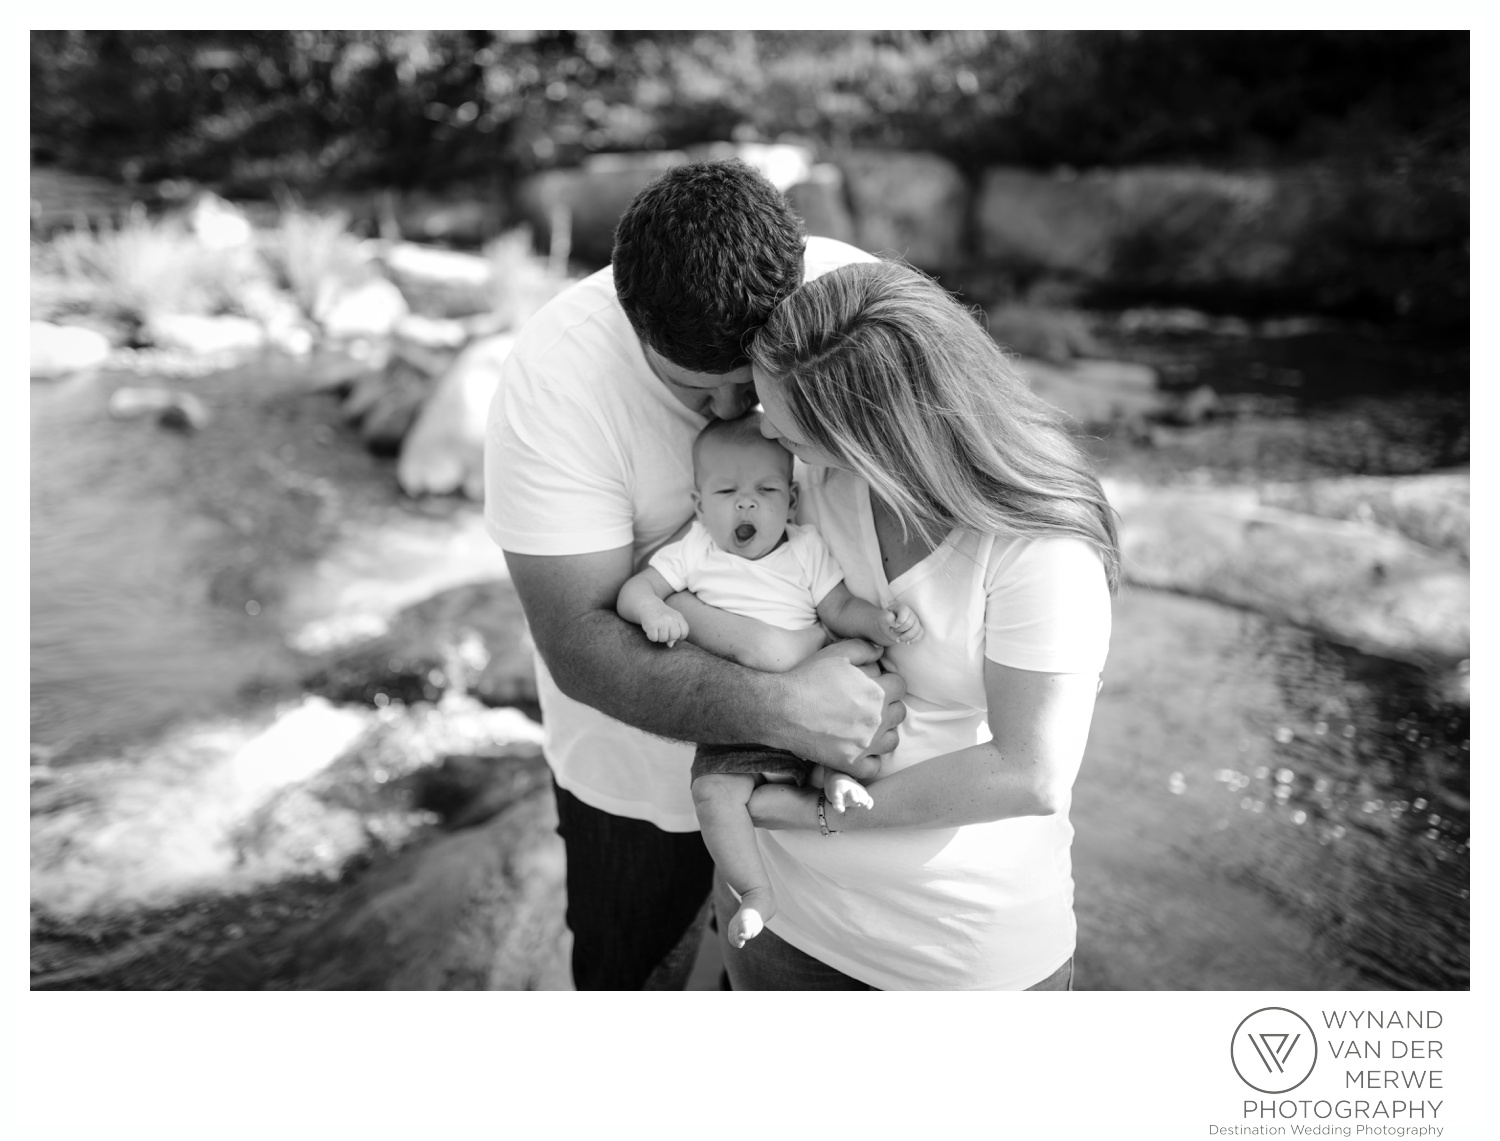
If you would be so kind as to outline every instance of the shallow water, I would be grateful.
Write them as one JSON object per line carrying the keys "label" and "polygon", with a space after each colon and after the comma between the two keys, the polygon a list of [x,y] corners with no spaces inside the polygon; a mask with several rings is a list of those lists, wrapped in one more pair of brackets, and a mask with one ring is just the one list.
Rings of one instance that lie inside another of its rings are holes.
{"label": "shallow water", "polygon": [[212,598],[212,570],[235,536],[231,527],[202,513],[185,476],[187,452],[202,442],[159,428],[149,420],[115,423],[103,410],[110,385],[83,377],[55,386],[31,386],[31,733],[43,759],[87,754],[153,734],[174,720],[223,710],[248,678],[273,668],[280,655],[280,637],[241,605],[237,608]]}

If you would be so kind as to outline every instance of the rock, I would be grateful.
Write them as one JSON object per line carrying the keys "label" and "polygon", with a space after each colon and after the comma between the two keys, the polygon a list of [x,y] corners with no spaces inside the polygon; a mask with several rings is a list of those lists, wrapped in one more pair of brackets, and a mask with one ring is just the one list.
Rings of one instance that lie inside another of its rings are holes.
{"label": "rock", "polygon": [[140,388],[127,386],[116,389],[111,395],[107,405],[108,414],[117,419],[129,419],[152,413],[157,414],[161,426],[184,430],[196,430],[205,427],[211,419],[207,407],[197,396],[185,392],[160,388]]}
{"label": "rock", "polygon": [[379,256],[385,267],[394,277],[416,281],[446,283],[484,288],[488,286],[492,270],[487,259],[478,255],[407,242],[395,242],[387,245]]}
{"label": "rock", "polygon": [[1157,390],[1156,372],[1148,366],[1116,361],[1077,361],[1065,367],[1027,357],[1014,361],[1033,391],[1083,426],[1127,423],[1141,425],[1170,406],[1168,398]]}
{"label": "rock", "polygon": [[469,693],[487,705],[535,708],[537,700],[533,645],[515,589],[508,580],[491,580],[448,587],[396,613],[376,635],[324,655],[322,662],[304,678],[304,687],[333,701],[378,704],[376,694],[404,702],[433,701],[450,692]]}
{"label": "rock", "polygon": [[393,331],[398,340],[408,342],[424,348],[440,350],[460,348],[470,337],[469,327],[463,322],[455,319],[426,317],[416,314],[409,314],[398,321]]}
{"label": "rock", "polygon": [[693,162],[738,158],[758,171],[780,190],[786,192],[789,188],[811,179],[814,162],[814,154],[811,148],[794,144],[716,141],[687,148],[687,156]]}
{"label": "rock", "polygon": [[461,501],[441,518],[406,510],[393,512],[376,524],[349,527],[341,540],[314,562],[295,571],[284,584],[280,607],[292,647],[303,654],[321,655],[354,645],[387,632],[403,610],[458,586],[508,579],[503,553],[487,534],[481,511]]}
{"label": "rock", "polygon": [[191,314],[156,314],[150,318],[146,331],[152,342],[159,347],[206,356],[256,350],[264,344],[265,333],[260,323],[249,318],[230,316],[203,316]]}
{"label": "rock", "polygon": [[1200,385],[1181,397],[1174,407],[1170,408],[1164,418],[1171,423],[1184,426],[1196,425],[1223,411],[1223,406],[1215,390],[1210,385]]}
{"label": "rock", "polygon": [[1121,543],[1126,578],[1135,584],[1173,590],[1250,608],[1315,629],[1334,640],[1370,652],[1423,664],[1453,662],[1470,657],[1469,571],[1462,561],[1413,542],[1398,532],[1373,525],[1333,520],[1265,505],[1255,487],[1153,488],[1107,481],[1107,494],[1121,516]]}
{"label": "rock", "polygon": [[108,338],[96,330],[74,326],[64,326],[41,321],[31,321],[30,326],[30,375],[35,378],[50,379],[102,365],[108,358],[112,349]]}
{"label": "rock", "polygon": [[1056,177],[1019,169],[995,168],[985,171],[975,207],[980,255],[985,259],[1020,272],[1043,271],[1103,280],[1111,268],[1111,244],[1118,228],[1117,209],[1107,193],[1107,184],[1102,178],[1086,179]]}
{"label": "rock", "polygon": [[188,212],[188,227],[199,242],[209,249],[217,251],[226,251],[246,247],[253,240],[253,229],[244,211],[212,192],[202,192]]}
{"label": "rock", "polygon": [[1261,488],[1261,501],[1267,505],[1327,518],[1377,524],[1394,530],[1421,544],[1469,559],[1471,522],[1470,474],[1467,470],[1398,477],[1359,476],[1292,483],[1267,484]]}
{"label": "rock", "polygon": [[1299,185],[1263,172],[1233,173],[1171,168],[1135,168],[1073,176],[1045,175],[1017,169],[997,168],[985,172],[976,210],[982,256],[1024,271],[1066,272],[1096,281],[1145,287],[1273,283],[1287,272],[1308,219],[1308,203]]}
{"label": "rock", "polygon": [[504,334],[476,341],[465,350],[439,380],[403,444],[397,470],[398,481],[408,495],[447,494],[460,490],[476,501],[483,499],[483,440],[488,407],[497,383],[499,369],[515,342],[515,334]]}
{"label": "rock", "polygon": [[389,278],[398,285],[413,311],[432,318],[451,319],[489,311],[493,303],[494,263],[488,256],[423,246],[408,242],[385,243],[378,258]]}
{"label": "rock", "polygon": [[968,258],[965,233],[970,195],[967,181],[952,163],[936,155],[924,153],[857,150],[842,154],[837,161],[844,174],[855,219],[858,246],[871,252],[893,254],[920,268],[934,270],[963,264]]}
{"label": "rock", "polygon": [[303,356],[311,352],[314,341],[312,333],[306,326],[301,310],[292,297],[274,288],[265,279],[250,279],[241,287],[240,301],[249,317],[260,323],[264,330],[265,340],[275,347],[292,355]]}
{"label": "rock", "polygon": [[188,394],[183,394],[180,399],[162,409],[158,417],[158,424],[163,427],[185,432],[199,431],[208,425],[209,417],[206,408],[200,400]]}
{"label": "rock", "polygon": [[320,288],[313,315],[328,337],[338,339],[386,337],[391,334],[398,322],[410,312],[409,305],[398,287],[382,277],[375,276],[358,283],[331,281]]}
{"label": "rock", "polygon": [[1064,364],[1078,357],[1101,357],[1105,352],[1094,336],[1087,317],[1077,311],[1030,305],[1010,304],[991,309],[987,314],[989,331],[992,337],[1006,349],[1026,357],[1038,358],[1054,364]]}
{"label": "rock", "polygon": [[394,214],[395,227],[399,234],[411,240],[429,242],[437,241],[476,247],[499,231],[503,221],[503,209],[497,197],[478,195],[471,197],[438,196],[420,193],[402,195],[394,206],[386,208],[387,220]]}
{"label": "rock", "polygon": [[803,221],[805,230],[809,235],[826,237],[852,244],[857,240],[854,220],[847,203],[843,174],[836,164],[819,163],[812,166],[806,179],[786,188],[786,198],[792,209]]}
{"label": "rock", "polygon": [[535,775],[536,785],[486,824],[438,838],[367,875],[330,915],[286,934],[286,943],[296,948],[272,985],[309,989],[464,990],[569,989],[569,943],[565,922],[565,864],[553,797],[540,766]]}
{"label": "rock", "polygon": [[552,169],[524,179],[517,191],[517,207],[545,247],[552,241],[555,218],[567,216],[572,254],[582,261],[602,266],[611,259],[614,227],[619,217],[637,193],[667,169],[687,161],[687,155],[680,151],[593,155],[581,167]]}
{"label": "rock", "polygon": [[[1136,167],[1110,171],[1043,173],[1015,168],[993,168],[984,172],[974,211],[980,257],[1019,276],[1058,275],[1115,292],[1214,295],[1221,304],[1255,299],[1323,308],[1379,304],[1393,316],[1420,315],[1437,321],[1444,310],[1462,312],[1467,296],[1468,199],[1466,182],[1433,171],[1397,176],[1342,173],[1318,168],[1227,172],[1183,167]],[[1431,283],[1427,290],[1412,290],[1414,279]]]}
{"label": "rock", "polygon": [[415,367],[402,358],[393,358],[382,373],[369,375],[358,384],[342,408],[347,419],[358,422],[361,436],[367,448],[376,455],[396,456],[428,397],[433,383],[425,371]]}

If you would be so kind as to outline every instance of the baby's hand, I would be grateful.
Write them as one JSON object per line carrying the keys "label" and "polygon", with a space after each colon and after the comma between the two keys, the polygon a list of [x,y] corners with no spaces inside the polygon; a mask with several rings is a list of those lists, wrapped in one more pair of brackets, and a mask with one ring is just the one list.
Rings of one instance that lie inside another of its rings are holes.
{"label": "baby's hand", "polygon": [[841,772],[834,772],[825,774],[824,794],[828,804],[841,814],[851,805],[858,805],[867,809],[873,808],[874,804],[873,799],[867,789],[855,779]]}
{"label": "baby's hand", "polygon": [[652,642],[665,642],[669,648],[675,645],[677,640],[685,639],[689,631],[688,623],[681,613],[663,604],[659,610],[654,610],[642,622],[642,628]]}
{"label": "baby's hand", "polygon": [[883,612],[881,623],[881,631],[891,639],[887,644],[907,644],[914,643],[922,637],[923,629],[920,621],[912,610],[904,604],[898,603]]}

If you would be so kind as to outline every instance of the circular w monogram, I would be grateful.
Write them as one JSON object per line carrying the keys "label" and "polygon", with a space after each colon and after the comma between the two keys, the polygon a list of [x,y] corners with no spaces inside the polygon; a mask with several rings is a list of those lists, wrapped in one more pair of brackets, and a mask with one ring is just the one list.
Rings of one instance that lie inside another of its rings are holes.
{"label": "circular w monogram", "polygon": [[1285,1007],[1266,1007],[1251,1013],[1235,1029],[1231,1043],[1231,1059],[1237,1074],[1245,1084],[1260,1092],[1275,1094],[1285,1093],[1301,1085],[1312,1072],[1317,1059],[1317,1045],[1311,1026],[1301,1016]]}

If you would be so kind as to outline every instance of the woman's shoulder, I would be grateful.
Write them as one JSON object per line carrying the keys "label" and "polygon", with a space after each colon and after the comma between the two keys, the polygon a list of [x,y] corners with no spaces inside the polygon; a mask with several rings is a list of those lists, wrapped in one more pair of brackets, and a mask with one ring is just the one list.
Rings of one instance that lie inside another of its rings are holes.
{"label": "woman's shoulder", "polygon": [[[1072,581],[1091,582],[1095,579],[1107,589],[1103,558],[1096,546],[1079,535],[1059,534],[1045,537],[1030,537],[1011,535],[997,535],[988,537],[989,550],[984,551],[987,581],[993,584],[1002,580],[1023,579],[1041,579],[1061,575]],[[986,545],[986,539],[979,542],[981,549]]]}

